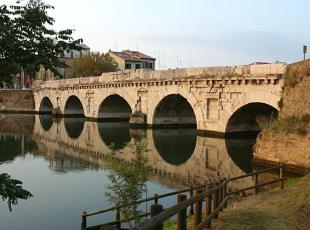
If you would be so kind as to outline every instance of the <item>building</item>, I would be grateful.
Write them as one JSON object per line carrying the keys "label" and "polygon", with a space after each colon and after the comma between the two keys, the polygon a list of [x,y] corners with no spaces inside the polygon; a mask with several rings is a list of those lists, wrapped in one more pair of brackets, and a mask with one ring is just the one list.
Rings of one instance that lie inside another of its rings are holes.
{"label": "building", "polygon": [[77,45],[79,46],[83,49],[78,51],[76,50],[74,50],[66,51],[64,55],[65,55],[64,58],[71,59],[81,58],[82,57],[89,54],[90,52],[90,47],[86,46],[88,45],[82,44]]}
{"label": "building", "polygon": [[[90,54],[90,47],[84,44],[80,44],[77,46],[79,46],[83,49],[81,50],[73,50],[67,51],[65,52],[63,57],[60,58],[60,60],[67,64],[70,67],[68,68],[57,68],[58,71],[62,74],[64,78],[72,78],[73,76],[72,66],[75,59],[81,58],[86,55]],[[42,65],[37,73],[37,79],[48,80],[54,79],[54,75],[52,71],[48,70],[45,69]]]}
{"label": "building", "polygon": [[109,50],[109,53],[112,58],[114,58],[117,63],[120,70],[129,70],[142,69],[155,70],[155,61],[156,59],[152,57],[137,51],[124,50],[120,52],[113,51]]}

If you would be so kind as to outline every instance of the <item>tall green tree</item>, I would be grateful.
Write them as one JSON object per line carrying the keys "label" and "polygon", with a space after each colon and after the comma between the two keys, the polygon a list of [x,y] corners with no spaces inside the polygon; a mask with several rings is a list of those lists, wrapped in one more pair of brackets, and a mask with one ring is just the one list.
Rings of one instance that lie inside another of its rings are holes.
{"label": "tall green tree", "polygon": [[74,60],[72,67],[73,69],[73,73],[75,77],[83,77],[94,76],[98,76],[105,72],[114,72],[118,70],[118,65],[116,61],[107,53],[105,54],[97,52],[95,53],[91,53],[82,57],[78,59]]}
{"label": "tall green tree", "polygon": [[38,71],[41,65],[55,73],[57,75],[62,76],[56,69],[68,67],[61,59],[64,55],[65,51],[74,50],[81,50],[81,47],[77,45],[83,41],[80,39],[74,40],[72,37],[73,29],[68,29],[57,31],[52,28],[55,22],[54,18],[50,17],[48,14],[49,10],[55,9],[54,7],[45,3],[40,0],[29,0],[26,4],[21,3],[9,7],[5,5],[0,6],[0,67],[3,66],[7,69],[7,74],[12,74],[10,65],[16,65],[20,67],[22,74],[25,69],[29,73],[33,74]]}

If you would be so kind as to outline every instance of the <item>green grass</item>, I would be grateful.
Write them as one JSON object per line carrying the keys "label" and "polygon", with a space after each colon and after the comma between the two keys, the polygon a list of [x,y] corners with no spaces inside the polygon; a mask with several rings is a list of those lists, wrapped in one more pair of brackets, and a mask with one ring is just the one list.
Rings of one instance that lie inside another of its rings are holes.
{"label": "green grass", "polygon": [[260,211],[252,210],[239,210],[232,213],[223,220],[222,224],[221,229],[228,229],[226,230],[235,229],[246,229],[253,230],[270,229],[269,227],[271,222],[275,219],[275,217],[272,213],[268,213]]}
{"label": "green grass", "polygon": [[176,221],[174,220],[170,220],[170,219],[164,222],[163,230],[164,229],[165,230],[169,230],[173,228],[176,224]]}

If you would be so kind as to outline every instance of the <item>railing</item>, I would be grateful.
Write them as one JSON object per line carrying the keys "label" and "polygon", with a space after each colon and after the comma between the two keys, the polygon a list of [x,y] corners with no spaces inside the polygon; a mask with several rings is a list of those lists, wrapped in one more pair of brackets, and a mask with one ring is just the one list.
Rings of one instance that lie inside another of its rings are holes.
{"label": "railing", "polygon": [[[203,229],[207,227],[211,227],[211,223],[212,219],[217,218],[218,214],[227,206],[227,203],[231,195],[253,189],[256,195],[258,192],[258,188],[275,183],[281,182],[281,189],[284,189],[284,180],[283,173],[284,165],[280,165],[248,174],[228,179],[223,180],[217,183],[209,184],[160,195],[156,194],[152,197],[140,200],[131,204],[111,208],[94,212],[83,212],[82,215],[81,230],[92,230],[99,229],[103,226],[113,225],[120,229],[121,223],[126,221],[120,219],[120,212],[122,208],[134,204],[144,203],[150,201],[154,201],[154,203],[151,207],[150,213],[144,213],[139,217],[145,217],[151,215],[151,218],[134,228],[138,230],[163,230],[163,223],[170,218],[177,215],[177,229],[180,230],[186,229],[187,223],[187,208],[191,208],[189,210],[190,215],[194,215],[193,221],[194,229],[196,230]],[[87,217],[108,212],[115,211],[115,221],[99,225],[87,227]],[[254,184],[255,185],[228,192],[227,186],[230,182],[245,178],[247,177],[254,177]],[[262,183],[259,183],[258,176],[263,173],[268,172],[279,169],[279,178],[274,180]],[[164,210],[162,205],[158,203],[159,199],[172,196],[177,195],[177,204],[169,208]],[[204,220],[202,217],[202,206],[204,201],[205,203],[205,207]],[[186,192],[189,192],[189,200],[187,197]]]}
{"label": "railing", "polygon": [[[164,222],[173,216],[177,215],[177,229],[180,230],[186,229],[187,223],[187,208],[193,205],[195,206],[193,226],[194,226],[193,230],[201,230],[211,226],[212,219],[217,218],[219,213],[227,206],[227,203],[231,195],[249,190],[254,189],[256,194],[258,192],[258,188],[271,184],[281,182],[281,189],[284,189],[284,183],[283,170],[285,166],[280,165],[277,166],[251,173],[246,175],[224,180],[219,184],[208,185],[205,192],[201,189],[197,189],[194,197],[187,199],[186,195],[182,194],[178,195],[178,204],[163,211],[163,207],[159,204],[155,204],[151,206],[151,218],[134,228],[137,230],[162,230]],[[254,176],[255,185],[233,191],[228,193],[227,188],[228,183],[232,181],[244,178]],[[263,183],[258,183],[258,175],[263,173],[272,171],[278,169],[279,169],[279,179],[278,179]],[[205,219],[202,221],[202,204],[205,200]]]}
{"label": "railing", "polygon": [[[201,186],[192,187],[185,189],[177,191],[159,195],[158,194],[154,194],[154,196],[139,200],[130,204],[119,206],[112,207],[107,209],[91,212],[87,212],[85,211],[81,214],[82,218],[81,226],[81,230],[91,230],[100,229],[100,227],[111,225],[118,226],[116,227],[120,228],[121,223],[128,221],[129,220],[121,220],[120,217],[121,209],[125,207],[127,207],[134,204],[138,204],[145,203],[151,201],[153,201],[155,205],[157,205],[159,200],[160,199],[188,192],[190,195],[190,197],[193,197],[193,191],[204,188],[206,186],[204,185],[199,185]],[[93,216],[105,213],[115,211],[115,220],[111,222],[106,223],[94,226],[87,226],[87,217]],[[141,215],[138,217],[143,217],[151,215],[151,213],[145,213]],[[193,205],[190,210],[190,213],[194,213],[193,210]]]}

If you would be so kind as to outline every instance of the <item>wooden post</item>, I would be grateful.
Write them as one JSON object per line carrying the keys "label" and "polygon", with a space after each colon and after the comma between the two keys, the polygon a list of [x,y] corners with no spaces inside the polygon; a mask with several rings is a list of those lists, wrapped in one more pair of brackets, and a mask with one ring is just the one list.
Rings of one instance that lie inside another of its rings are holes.
{"label": "wooden post", "polygon": [[[254,177],[254,182],[255,186],[259,185],[258,184],[258,174],[255,174]],[[254,191],[255,195],[258,193],[258,188],[259,187],[255,187]]]}
{"label": "wooden post", "polygon": [[[195,202],[194,209],[195,207],[194,214],[194,226],[196,226],[200,224],[201,223],[202,211],[202,199]],[[204,192],[203,191],[202,189],[201,189],[197,189],[196,192],[196,196]]]}
{"label": "wooden post", "polygon": [[[223,188],[225,187],[223,187],[219,189],[219,198],[218,203],[220,204],[222,202],[223,196]],[[220,183],[221,184],[224,182],[221,180]]]}
{"label": "wooden post", "polygon": [[154,194],[154,204],[158,204],[158,194]]}
{"label": "wooden post", "polygon": [[[227,194],[227,183],[225,183],[223,193],[223,199],[225,199]],[[225,202],[224,208],[228,207],[227,206],[227,202]],[[227,180],[226,178],[225,181]]]}
{"label": "wooden post", "polygon": [[[219,189],[215,191],[214,194],[214,203],[213,212],[219,205],[219,201],[220,189]],[[217,218],[218,217],[217,213],[214,218]],[[220,184],[218,183],[216,184],[214,185],[216,186]]]}
{"label": "wooden post", "polygon": [[280,166],[281,166],[279,170],[281,170],[279,172],[279,176],[281,180],[281,189],[284,189],[284,183],[283,170],[283,166],[281,163]]}
{"label": "wooden post", "polygon": [[[192,198],[193,196],[193,186],[191,186],[190,189],[189,194],[189,198]],[[189,210],[190,215],[193,215],[194,214],[194,210],[193,205],[190,205],[190,212]]]}
{"label": "wooden post", "polygon": [[[159,204],[154,204],[152,205],[151,206],[151,217],[153,217],[157,215],[158,214],[163,211],[163,206]],[[161,223],[156,226],[157,227],[152,228],[152,230],[163,230],[163,223]]]}
{"label": "wooden post", "polygon": [[116,211],[115,217],[115,221],[119,221],[118,222],[116,225],[118,229],[121,229],[120,214],[120,208],[117,208]]}
{"label": "wooden post", "polygon": [[[186,208],[177,213],[177,230],[186,230],[187,226],[187,210]],[[184,202],[187,198],[188,197],[184,194],[179,194],[177,197],[177,202],[178,204]]]}
{"label": "wooden post", "polygon": [[[208,218],[209,214],[210,215],[212,211],[212,194],[210,194],[207,198],[206,196],[205,203],[205,218]],[[207,191],[211,191],[209,190],[212,189],[212,184],[209,184],[208,187]],[[209,224],[205,227],[210,228],[211,226],[211,224]]]}
{"label": "wooden post", "polygon": [[83,211],[82,215],[81,230],[86,230],[87,226],[87,215],[86,217],[87,212],[85,211]]}

